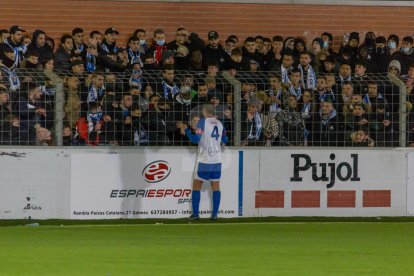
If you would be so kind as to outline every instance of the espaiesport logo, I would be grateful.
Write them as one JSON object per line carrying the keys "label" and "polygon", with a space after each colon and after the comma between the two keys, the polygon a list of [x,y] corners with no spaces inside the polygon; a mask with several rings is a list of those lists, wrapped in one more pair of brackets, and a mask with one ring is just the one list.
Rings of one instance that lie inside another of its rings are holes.
{"label": "espaiesport logo", "polygon": [[171,171],[171,168],[168,162],[162,160],[158,160],[148,164],[143,170],[142,172],[142,176],[143,176],[145,181],[149,183],[156,183],[161,181],[168,177]]}

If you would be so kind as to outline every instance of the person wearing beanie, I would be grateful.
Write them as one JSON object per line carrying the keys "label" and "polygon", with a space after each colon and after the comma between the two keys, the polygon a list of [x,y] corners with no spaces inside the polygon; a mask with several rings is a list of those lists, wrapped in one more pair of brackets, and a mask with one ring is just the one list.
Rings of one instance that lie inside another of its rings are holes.
{"label": "person wearing beanie", "polygon": [[289,37],[285,38],[285,39],[283,43],[283,46],[282,57],[285,52],[293,53],[294,48],[294,44],[295,38],[293,37]]}
{"label": "person wearing beanie", "polygon": [[314,53],[316,54],[320,52],[322,50],[323,46],[324,43],[322,39],[318,37],[317,36],[314,40],[313,38],[312,44],[312,48]]}
{"label": "person wearing beanie", "polygon": [[331,33],[325,32],[323,33],[322,33],[321,37],[324,42],[323,48],[327,50],[329,54],[335,57],[336,57],[337,53],[333,51],[332,47],[333,41],[333,35]]}
{"label": "person wearing beanie", "polygon": [[399,38],[396,34],[393,34],[389,35],[387,41],[387,45],[391,56],[392,55],[398,51],[399,42]]}
{"label": "person wearing beanie", "polygon": [[[326,57],[326,54],[323,50],[322,52],[323,46],[323,41],[321,38],[317,37],[318,38],[313,39],[312,44],[312,49],[311,53],[315,56],[314,65],[315,63],[315,68],[319,68],[321,64],[321,56],[325,55]],[[325,56],[324,60],[326,58]]]}
{"label": "person wearing beanie", "polygon": [[388,73],[391,75],[399,76],[400,72],[401,72],[401,65],[399,61],[397,60],[391,60],[388,66]]}
{"label": "person wearing beanie", "polygon": [[353,54],[356,56],[358,53],[359,41],[360,43],[359,33],[357,32],[351,32],[349,38],[349,40],[348,44],[352,50]]}

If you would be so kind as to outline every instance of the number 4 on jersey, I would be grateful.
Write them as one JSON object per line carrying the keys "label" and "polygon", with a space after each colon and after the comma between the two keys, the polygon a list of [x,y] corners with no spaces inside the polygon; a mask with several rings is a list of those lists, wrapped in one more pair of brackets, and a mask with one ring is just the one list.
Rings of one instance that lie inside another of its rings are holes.
{"label": "number 4 on jersey", "polygon": [[216,127],[215,125],[211,134],[211,137],[216,138],[214,139],[218,140],[220,136],[219,133],[217,125]]}

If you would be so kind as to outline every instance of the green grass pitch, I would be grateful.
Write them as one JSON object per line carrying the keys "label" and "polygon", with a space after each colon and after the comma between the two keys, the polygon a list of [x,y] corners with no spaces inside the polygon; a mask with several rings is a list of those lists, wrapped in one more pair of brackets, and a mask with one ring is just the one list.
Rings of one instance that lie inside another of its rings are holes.
{"label": "green grass pitch", "polygon": [[410,222],[299,222],[257,223],[218,223],[116,225],[81,225],[59,226],[54,225],[35,227],[14,226],[0,227],[0,275],[203,275],[394,275],[414,275],[414,223]]}

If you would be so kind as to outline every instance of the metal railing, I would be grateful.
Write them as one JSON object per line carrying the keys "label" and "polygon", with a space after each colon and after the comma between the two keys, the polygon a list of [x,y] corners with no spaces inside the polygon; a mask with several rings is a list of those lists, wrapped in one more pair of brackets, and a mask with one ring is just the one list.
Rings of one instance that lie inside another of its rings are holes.
{"label": "metal railing", "polygon": [[36,145],[153,146],[187,146],[191,144],[176,126],[177,121],[183,121],[194,132],[197,127],[197,123],[201,116],[201,106],[205,103],[212,103],[216,108],[216,114],[226,127],[231,145],[240,146],[378,146],[391,147],[411,145],[411,111],[405,83],[401,78],[382,74],[372,74],[356,79],[352,75],[350,81],[344,80],[337,75],[326,75],[324,89],[305,89],[285,80],[276,72],[238,72],[235,76],[226,71],[210,77],[206,72],[174,71],[134,71],[102,73],[42,72],[36,70],[16,69],[16,75],[20,81],[18,87],[3,73],[1,82],[3,86],[0,99],[1,115],[1,145]]}

